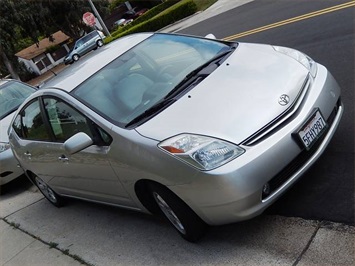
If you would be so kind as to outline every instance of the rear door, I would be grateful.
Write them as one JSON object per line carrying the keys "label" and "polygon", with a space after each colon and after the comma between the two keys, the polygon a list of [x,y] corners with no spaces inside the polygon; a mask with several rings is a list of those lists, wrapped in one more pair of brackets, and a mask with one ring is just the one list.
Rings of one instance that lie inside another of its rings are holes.
{"label": "rear door", "polygon": [[93,49],[97,46],[96,43],[96,37],[98,37],[98,34],[96,32],[92,32],[83,37],[84,45],[84,49],[86,54],[87,53]]}

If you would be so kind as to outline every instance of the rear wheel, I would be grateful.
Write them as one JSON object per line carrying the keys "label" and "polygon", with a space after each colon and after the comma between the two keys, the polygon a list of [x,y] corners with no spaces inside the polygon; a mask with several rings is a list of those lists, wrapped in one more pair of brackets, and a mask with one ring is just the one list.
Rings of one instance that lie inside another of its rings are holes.
{"label": "rear wheel", "polygon": [[195,242],[199,240],[204,235],[207,230],[208,226],[201,219],[191,208],[172,192],[163,186],[156,184],[151,184],[151,192],[154,199],[165,218],[170,222],[183,238],[191,242]]}
{"label": "rear wheel", "polygon": [[103,41],[102,40],[98,40],[97,42],[97,46],[100,47],[104,46],[103,45]]}
{"label": "rear wheel", "polygon": [[49,202],[51,202],[54,206],[59,207],[63,206],[64,202],[63,198],[61,197],[50,188],[40,177],[36,176],[33,178],[34,182],[41,192]]}

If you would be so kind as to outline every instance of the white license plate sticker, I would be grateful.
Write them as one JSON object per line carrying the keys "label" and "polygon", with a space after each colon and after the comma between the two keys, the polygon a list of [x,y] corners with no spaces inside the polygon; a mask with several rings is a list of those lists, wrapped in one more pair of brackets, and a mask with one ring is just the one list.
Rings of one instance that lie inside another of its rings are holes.
{"label": "white license plate sticker", "polygon": [[306,149],[309,150],[311,147],[323,133],[327,127],[327,124],[321,114],[319,110],[317,110],[304,125],[299,131],[298,134]]}

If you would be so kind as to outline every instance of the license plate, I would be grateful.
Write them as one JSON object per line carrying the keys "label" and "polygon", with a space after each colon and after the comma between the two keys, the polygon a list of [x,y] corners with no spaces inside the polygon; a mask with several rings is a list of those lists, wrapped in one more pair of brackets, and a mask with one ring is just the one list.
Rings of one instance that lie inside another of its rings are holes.
{"label": "license plate", "polygon": [[302,142],[307,150],[309,150],[312,146],[324,132],[327,128],[327,124],[324,119],[319,110],[317,109],[310,117],[307,121],[301,128],[298,132],[298,134]]}

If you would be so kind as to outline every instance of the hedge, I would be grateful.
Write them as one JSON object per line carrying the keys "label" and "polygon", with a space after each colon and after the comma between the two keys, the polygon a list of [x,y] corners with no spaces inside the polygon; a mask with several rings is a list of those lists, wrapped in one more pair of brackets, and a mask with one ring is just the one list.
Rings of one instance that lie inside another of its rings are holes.
{"label": "hedge", "polygon": [[[151,18],[129,28],[128,29],[125,27],[123,32],[121,31],[117,33],[116,32],[110,36],[105,39],[105,44],[116,39],[124,36],[130,34],[140,32],[153,32],[158,30],[173,23],[197,12],[197,7],[193,0],[181,0],[181,1],[168,8],[162,12],[155,16]],[[172,1],[168,1],[164,3],[171,2]],[[144,18],[142,15],[142,21]]]}
{"label": "hedge", "polygon": [[152,18],[175,4],[181,0],[168,0],[152,8],[139,17],[129,24],[123,27],[121,27],[114,31],[111,35],[114,37],[123,32],[127,30],[132,27]]}

